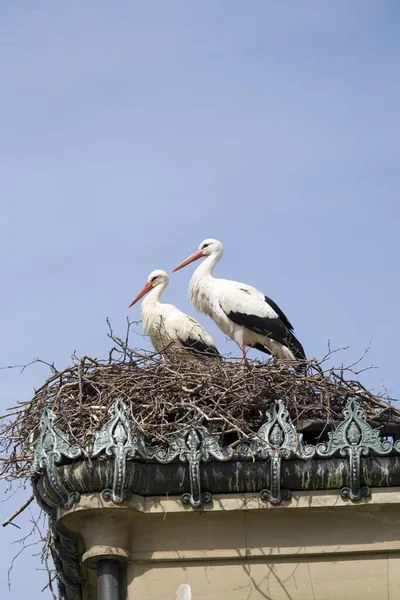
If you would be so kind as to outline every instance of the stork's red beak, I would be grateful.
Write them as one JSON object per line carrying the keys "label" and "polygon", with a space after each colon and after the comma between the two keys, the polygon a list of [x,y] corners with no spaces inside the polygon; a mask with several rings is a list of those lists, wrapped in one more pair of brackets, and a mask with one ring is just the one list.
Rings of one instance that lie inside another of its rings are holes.
{"label": "stork's red beak", "polygon": [[198,250],[193,253],[177,266],[171,272],[175,272],[180,269],[197,260],[203,257],[204,256],[201,250]]}
{"label": "stork's red beak", "polygon": [[151,283],[148,282],[142,289],[130,304],[129,307],[129,308],[133,306],[136,303],[146,294],[150,291],[152,287]]}

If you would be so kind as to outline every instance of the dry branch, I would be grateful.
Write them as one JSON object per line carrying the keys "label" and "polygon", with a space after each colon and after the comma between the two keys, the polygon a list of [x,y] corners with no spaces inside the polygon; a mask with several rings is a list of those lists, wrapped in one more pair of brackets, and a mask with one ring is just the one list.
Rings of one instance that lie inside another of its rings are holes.
{"label": "dry branch", "polygon": [[19,526],[15,525],[12,521],[25,510],[31,503],[34,499],[34,495],[31,495],[29,499],[20,506],[7,520],[2,523],[3,528],[4,527],[10,524],[11,524],[19,528]]}

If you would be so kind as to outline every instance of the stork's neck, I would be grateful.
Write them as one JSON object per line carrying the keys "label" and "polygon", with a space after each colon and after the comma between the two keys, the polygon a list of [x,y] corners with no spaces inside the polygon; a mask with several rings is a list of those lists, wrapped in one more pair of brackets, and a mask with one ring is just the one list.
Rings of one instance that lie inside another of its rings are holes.
{"label": "stork's neck", "polygon": [[160,312],[162,305],[160,301],[160,297],[165,288],[168,284],[168,282],[164,282],[151,289],[142,302],[141,307],[142,321],[143,329],[146,334],[151,336],[154,332],[155,329],[159,328],[159,322],[157,316]]}
{"label": "stork's neck", "polygon": [[214,268],[220,259],[222,255],[216,254],[210,254],[197,268],[194,272],[190,280],[189,287],[189,298],[199,312],[209,314],[210,304],[210,292],[213,287],[211,282],[214,280],[213,273]]}
{"label": "stork's neck", "polygon": [[216,265],[223,255],[218,253],[213,253],[206,257],[202,262],[196,269],[193,274],[192,279],[199,281],[205,278],[213,277],[213,271]]}
{"label": "stork's neck", "polygon": [[151,289],[142,302],[141,307],[142,311],[150,308],[155,306],[156,304],[160,303],[160,299],[161,295],[169,283],[165,282],[158,285]]}

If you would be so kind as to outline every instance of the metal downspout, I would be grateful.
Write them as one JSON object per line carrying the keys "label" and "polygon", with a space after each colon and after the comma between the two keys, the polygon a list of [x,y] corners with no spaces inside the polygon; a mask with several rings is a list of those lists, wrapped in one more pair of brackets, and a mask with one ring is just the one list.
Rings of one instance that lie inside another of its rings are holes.
{"label": "metal downspout", "polygon": [[121,573],[119,561],[111,559],[103,559],[97,561],[96,565],[97,571],[97,596],[98,600],[121,600]]}

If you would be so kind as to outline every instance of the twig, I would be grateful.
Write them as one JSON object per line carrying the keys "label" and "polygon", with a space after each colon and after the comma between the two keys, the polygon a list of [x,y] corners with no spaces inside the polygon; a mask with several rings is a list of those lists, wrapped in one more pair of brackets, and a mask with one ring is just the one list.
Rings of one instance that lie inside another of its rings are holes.
{"label": "twig", "polygon": [[9,524],[13,524],[15,526],[16,526],[12,521],[28,507],[34,499],[33,495],[18,509],[5,521],[2,524],[3,528]]}

